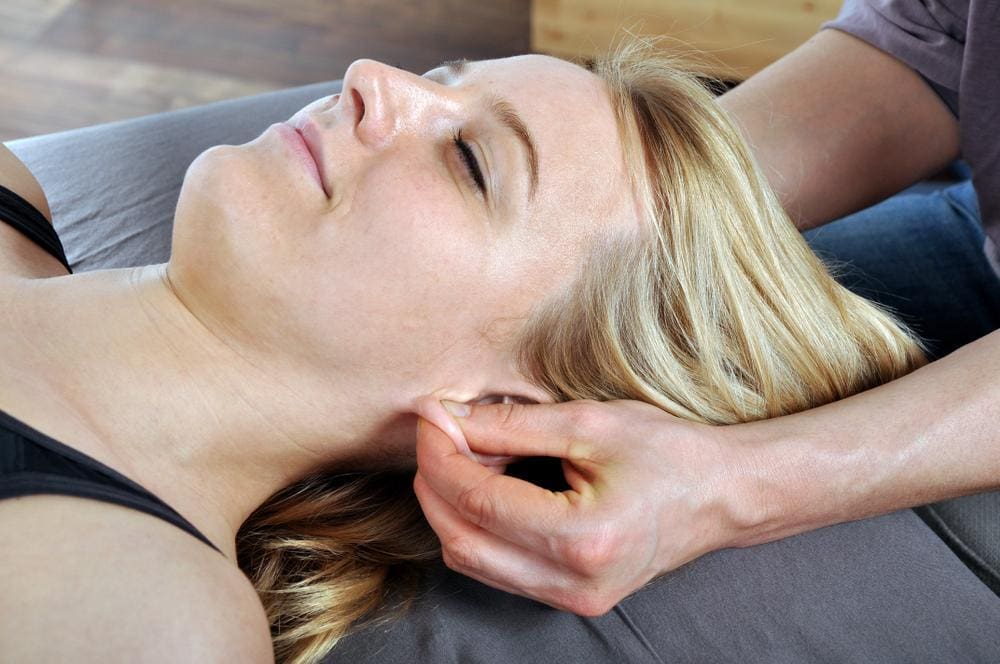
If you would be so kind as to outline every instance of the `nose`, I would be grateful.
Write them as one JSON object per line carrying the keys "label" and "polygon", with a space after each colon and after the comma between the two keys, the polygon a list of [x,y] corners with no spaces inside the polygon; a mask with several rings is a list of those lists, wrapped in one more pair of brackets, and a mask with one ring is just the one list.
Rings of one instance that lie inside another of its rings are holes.
{"label": "nose", "polygon": [[364,59],[353,62],[345,73],[342,96],[353,106],[356,135],[361,143],[369,147],[379,149],[388,146],[403,135],[417,135],[434,131],[437,125],[459,111],[460,106],[449,92],[447,87],[413,74],[373,60]]}

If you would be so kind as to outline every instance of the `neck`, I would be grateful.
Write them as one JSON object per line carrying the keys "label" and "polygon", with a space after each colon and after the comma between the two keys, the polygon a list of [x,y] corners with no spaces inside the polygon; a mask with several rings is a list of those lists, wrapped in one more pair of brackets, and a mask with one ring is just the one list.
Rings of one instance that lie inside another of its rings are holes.
{"label": "neck", "polygon": [[242,522],[270,495],[316,469],[363,464],[372,454],[372,440],[383,450],[404,448],[413,438],[414,420],[403,403],[395,403],[376,386],[359,384],[350,372],[293,370],[279,360],[215,334],[186,307],[171,285],[165,264],[145,267],[85,273],[69,277],[26,282],[16,293],[13,335],[5,335],[4,355],[12,361],[11,374],[35,382],[36,393],[50,392],[81,423],[79,439],[62,441],[92,455],[146,487],[189,520],[234,561],[235,535]]}

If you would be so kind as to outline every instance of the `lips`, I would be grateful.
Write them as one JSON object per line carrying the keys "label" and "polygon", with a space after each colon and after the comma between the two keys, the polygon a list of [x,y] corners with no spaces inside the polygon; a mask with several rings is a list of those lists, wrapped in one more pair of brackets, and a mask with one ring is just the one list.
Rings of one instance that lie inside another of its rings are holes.
{"label": "lips", "polygon": [[294,128],[299,135],[308,150],[310,155],[315,163],[319,174],[320,182],[324,191],[328,198],[331,196],[330,189],[326,180],[323,156],[318,128],[310,119],[306,119],[300,126],[294,126]]}

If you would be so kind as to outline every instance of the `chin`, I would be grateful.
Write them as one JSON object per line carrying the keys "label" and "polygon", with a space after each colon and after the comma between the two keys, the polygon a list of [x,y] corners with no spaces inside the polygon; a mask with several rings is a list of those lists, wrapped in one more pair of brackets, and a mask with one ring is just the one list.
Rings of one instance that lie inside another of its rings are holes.
{"label": "chin", "polygon": [[[255,215],[261,214],[250,207],[247,192],[264,188],[251,158],[237,146],[222,145],[205,150],[193,161],[185,174],[175,212],[170,261],[175,274],[184,274],[190,282],[204,287],[217,281],[240,283],[251,277],[248,265],[253,263],[253,249],[260,244]],[[227,274],[219,273],[223,265]]]}
{"label": "chin", "polygon": [[219,145],[208,149],[199,154],[189,166],[184,176],[180,193],[182,202],[185,198],[185,194],[193,194],[215,196],[222,192],[231,191],[233,184],[238,183],[241,175],[245,176],[250,166],[248,158],[241,146]]}

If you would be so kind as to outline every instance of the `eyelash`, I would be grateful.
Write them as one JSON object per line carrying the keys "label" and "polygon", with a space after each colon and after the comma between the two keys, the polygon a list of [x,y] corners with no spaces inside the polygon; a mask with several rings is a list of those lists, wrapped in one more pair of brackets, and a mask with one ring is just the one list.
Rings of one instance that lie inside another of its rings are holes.
{"label": "eyelash", "polygon": [[478,161],[469,145],[463,138],[461,129],[458,129],[453,136],[453,141],[455,148],[466,167],[469,176],[481,193],[485,196],[486,192],[485,180],[481,171]]}

